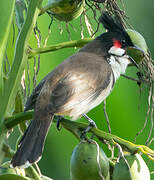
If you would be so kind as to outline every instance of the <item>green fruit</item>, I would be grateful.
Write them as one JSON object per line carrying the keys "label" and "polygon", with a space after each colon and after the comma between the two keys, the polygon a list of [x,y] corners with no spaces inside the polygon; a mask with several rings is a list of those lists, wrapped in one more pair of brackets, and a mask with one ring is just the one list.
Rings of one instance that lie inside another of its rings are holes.
{"label": "green fruit", "polygon": [[51,9],[50,10],[55,17],[61,21],[65,21],[67,22],[72,20],[75,19],[80,16],[84,9],[85,0],[60,0],[54,7],[53,4],[56,2],[53,0],[48,0],[48,6],[52,5],[51,6]]}
{"label": "green fruit", "polygon": [[126,30],[130,37],[134,45],[140,48],[143,52],[140,51],[140,50],[129,48],[127,50],[127,54],[133,58],[136,62],[136,63],[140,63],[144,58],[144,54],[147,54],[148,52],[148,48],[145,40],[143,36],[138,32],[134,30],[128,29]]}
{"label": "green fruit", "polygon": [[75,148],[72,154],[71,161],[71,165],[70,169],[71,173],[70,176],[72,177],[69,179],[74,180],[100,180],[104,179],[105,180],[109,180],[109,161],[104,152],[95,141],[90,142],[92,143],[86,142],[80,142]]}
{"label": "green fruit", "polygon": [[43,175],[41,178],[43,180],[54,180],[48,177]]}
{"label": "green fruit", "polygon": [[140,33],[136,31],[131,29],[128,29],[126,30],[130,37],[134,45],[135,45],[140,48],[146,53],[148,52],[148,48],[146,42],[144,38]]}
{"label": "green fruit", "polygon": [[30,180],[30,179],[25,177],[13,174],[2,174],[4,175],[0,175],[0,180]]}
{"label": "green fruit", "polygon": [[[126,161],[125,162],[124,158],[121,158],[119,162],[116,163],[113,173],[113,180],[150,180],[150,175],[149,170],[146,164],[142,158],[141,155],[137,154],[133,155],[126,155],[125,158],[127,160],[127,164]],[[129,168],[128,166],[129,164]]]}

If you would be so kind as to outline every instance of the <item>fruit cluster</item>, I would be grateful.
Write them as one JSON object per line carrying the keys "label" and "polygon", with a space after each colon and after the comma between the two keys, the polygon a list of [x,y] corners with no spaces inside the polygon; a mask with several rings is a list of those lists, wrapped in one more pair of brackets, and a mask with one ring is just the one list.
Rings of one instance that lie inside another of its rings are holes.
{"label": "fruit cluster", "polygon": [[102,148],[100,148],[96,141],[91,140],[93,141],[89,142],[80,142],[75,148],[72,154],[71,160],[71,164],[70,171],[71,169],[70,179],[73,180],[150,180],[150,175],[149,170],[146,164],[142,158],[140,154],[133,154],[135,155],[128,154],[123,157],[121,155],[120,159],[113,163],[112,160],[107,157]]}

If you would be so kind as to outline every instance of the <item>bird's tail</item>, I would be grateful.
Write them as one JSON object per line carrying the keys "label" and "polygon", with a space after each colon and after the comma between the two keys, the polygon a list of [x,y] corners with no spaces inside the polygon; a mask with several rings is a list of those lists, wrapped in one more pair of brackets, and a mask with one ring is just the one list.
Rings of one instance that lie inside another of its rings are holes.
{"label": "bird's tail", "polygon": [[14,167],[26,168],[31,164],[40,160],[42,154],[47,133],[52,121],[52,118],[50,117],[47,118],[42,120],[32,120],[32,121],[27,129],[20,142],[19,145],[18,149],[11,162],[11,166]]}

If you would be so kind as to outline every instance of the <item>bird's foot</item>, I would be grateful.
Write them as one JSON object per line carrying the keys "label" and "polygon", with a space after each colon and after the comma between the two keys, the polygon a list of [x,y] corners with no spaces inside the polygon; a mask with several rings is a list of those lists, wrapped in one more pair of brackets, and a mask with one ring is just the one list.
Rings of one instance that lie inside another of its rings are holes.
{"label": "bird's foot", "polygon": [[62,127],[60,125],[61,118],[62,119],[64,118],[61,116],[57,116],[55,117],[57,122],[56,125],[57,129],[60,131]]}
{"label": "bird's foot", "polygon": [[97,126],[95,122],[85,114],[82,114],[83,117],[89,121],[89,124],[87,128],[86,127],[87,131],[87,132],[92,128],[94,127],[97,128]]}
{"label": "bird's foot", "polygon": [[[92,128],[97,128],[97,126],[95,122],[85,114],[82,114],[83,117],[89,121],[89,124],[83,131],[80,138],[83,139],[88,140],[89,141],[86,135]],[[93,139],[94,135],[93,133],[90,139]]]}

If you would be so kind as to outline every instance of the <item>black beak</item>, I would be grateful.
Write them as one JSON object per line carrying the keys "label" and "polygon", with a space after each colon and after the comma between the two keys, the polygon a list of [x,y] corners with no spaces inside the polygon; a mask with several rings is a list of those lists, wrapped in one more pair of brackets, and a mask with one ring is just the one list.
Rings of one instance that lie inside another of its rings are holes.
{"label": "black beak", "polygon": [[[140,48],[134,45],[135,46],[130,46],[126,49],[131,50],[140,51],[138,52],[142,55],[142,59],[145,55],[144,51]],[[139,67],[135,60],[130,56],[129,55],[129,60],[133,63],[131,64],[135,65],[138,69]]]}

